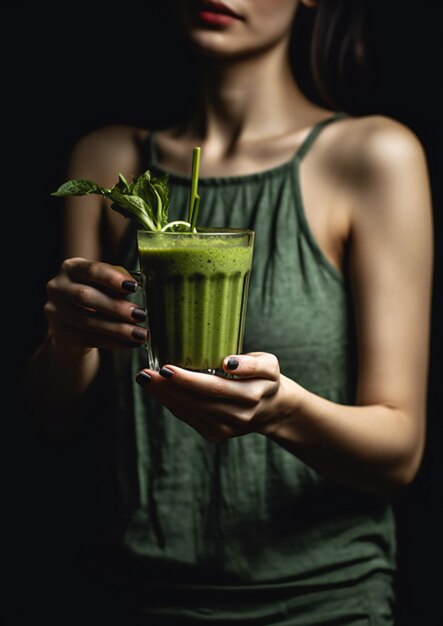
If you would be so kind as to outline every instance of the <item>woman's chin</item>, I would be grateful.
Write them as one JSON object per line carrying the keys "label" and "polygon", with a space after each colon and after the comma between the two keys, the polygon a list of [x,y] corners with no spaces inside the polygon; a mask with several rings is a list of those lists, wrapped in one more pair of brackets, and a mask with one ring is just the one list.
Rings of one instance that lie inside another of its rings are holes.
{"label": "woman's chin", "polygon": [[190,39],[192,44],[200,54],[206,57],[225,59],[233,58],[242,53],[244,46],[238,45],[229,34],[222,31],[214,31],[202,30],[192,33]]}

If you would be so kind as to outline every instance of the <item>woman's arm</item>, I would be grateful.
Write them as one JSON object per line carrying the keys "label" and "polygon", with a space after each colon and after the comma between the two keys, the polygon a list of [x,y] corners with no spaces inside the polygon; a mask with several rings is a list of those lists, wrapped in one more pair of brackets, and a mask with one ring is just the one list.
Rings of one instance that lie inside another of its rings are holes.
{"label": "woman's arm", "polygon": [[355,199],[352,218],[349,263],[356,318],[359,361],[358,366],[358,382],[355,407],[338,406],[303,390],[293,391],[293,383],[286,381],[288,397],[287,406],[294,402],[293,416],[277,425],[272,437],[317,469],[355,486],[378,491],[385,491],[410,482],[416,474],[423,452],[425,433],[431,293],[432,251],[431,201],[425,156],[419,142],[411,132],[399,124],[381,119],[365,136],[359,169],[366,176],[360,176],[354,188]]}
{"label": "woman's arm", "polygon": [[430,192],[425,157],[420,144],[411,131],[393,121],[380,118],[360,139],[359,152],[349,160],[360,175],[353,180],[354,202],[351,229],[349,265],[355,306],[359,356],[356,406],[343,406],[321,398],[280,374],[277,360],[270,355],[255,354],[237,357],[236,380],[216,380],[168,366],[173,374],[169,379],[149,370],[151,378],[146,387],[174,412],[209,439],[216,441],[253,431],[261,432],[295,454],[316,470],[349,486],[381,494],[388,494],[411,481],[420,463],[424,443],[431,291],[432,243]]}
{"label": "woman's arm", "polygon": [[[135,283],[126,270],[101,262],[103,245],[102,236],[104,214],[109,210],[100,197],[91,195],[83,197],[68,197],[64,206],[63,245],[64,260],[58,273],[47,285],[48,300],[45,306],[48,328],[46,337],[27,364],[25,391],[27,404],[38,419],[40,428],[53,438],[68,438],[79,427],[83,401],[96,377],[100,366],[100,349],[120,349],[140,345],[140,340],[132,335],[137,320],[132,316],[134,305],[124,300]],[[134,143],[127,129],[111,128],[94,132],[80,140],[72,153],[66,178],[88,178],[110,188],[115,182],[118,172],[136,171]],[[114,219],[126,222],[123,217],[116,214]],[[129,290],[124,287],[126,280],[130,281]]]}

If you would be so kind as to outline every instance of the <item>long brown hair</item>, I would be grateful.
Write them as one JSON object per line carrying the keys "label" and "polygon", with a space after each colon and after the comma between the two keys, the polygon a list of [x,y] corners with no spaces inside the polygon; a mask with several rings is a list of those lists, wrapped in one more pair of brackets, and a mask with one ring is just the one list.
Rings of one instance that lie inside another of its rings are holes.
{"label": "long brown hair", "polygon": [[294,73],[298,82],[308,97],[319,103],[336,109],[355,110],[359,108],[359,98],[364,98],[363,94],[370,80],[370,70],[366,53],[366,40],[365,21],[367,0],[318,0],[316,8],[307,8],[300,3],[295,20],[291,45],[291,57]]}

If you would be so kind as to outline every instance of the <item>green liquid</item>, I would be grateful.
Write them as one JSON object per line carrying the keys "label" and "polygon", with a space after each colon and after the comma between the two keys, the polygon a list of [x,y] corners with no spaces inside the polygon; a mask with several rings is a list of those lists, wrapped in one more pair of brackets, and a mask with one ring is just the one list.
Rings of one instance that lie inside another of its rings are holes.
{"label": "green liquid", "polygon": [[246,245],[246,239],[212,237],[193,245],[192,236],[178,237],[176,245],[172,245],[167,241],[164,246],[146,247],[139,240],[139,252],[141,268],[146,278],[146,294],[151,348],[160,366],[168,363],[195,370],[219,369],[224,356],[241,353],[243,338],[244,320],[248,287],[252,258],[252,245]]}

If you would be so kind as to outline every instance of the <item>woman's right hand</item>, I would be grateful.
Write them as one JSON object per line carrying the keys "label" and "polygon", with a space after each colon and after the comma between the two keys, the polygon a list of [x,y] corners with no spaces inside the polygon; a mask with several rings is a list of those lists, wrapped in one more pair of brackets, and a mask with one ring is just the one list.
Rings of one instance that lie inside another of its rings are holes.
{"label": "woman's right hand", "polygon": [[48,322],[50,336],[57,345],[73,352],[87,353],[94,348],[117,350],[140,346],[146,339],[147,333],[145,328],[139,325],[146,317],[146,312],[124,298],[139,288],[137,283],[124,268],[97,261],[92,261],[82,258],[69,258],[62,263],[59,273],[47,283],[48,300],[45,306],[45,312]]}

